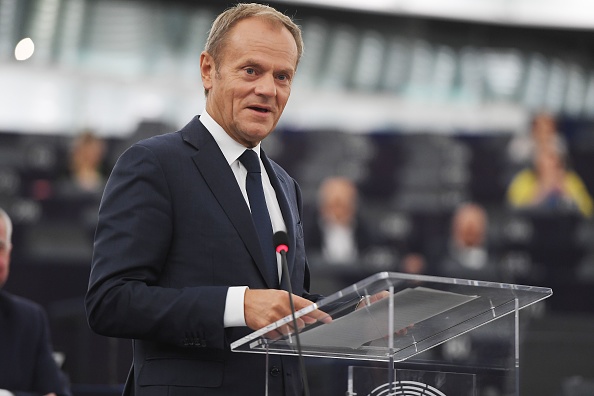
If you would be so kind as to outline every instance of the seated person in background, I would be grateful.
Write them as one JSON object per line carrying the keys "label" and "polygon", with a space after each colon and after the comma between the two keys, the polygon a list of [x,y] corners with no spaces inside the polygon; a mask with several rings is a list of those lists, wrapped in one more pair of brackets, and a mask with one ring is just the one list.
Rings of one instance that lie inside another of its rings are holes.
{"label": "seated person in background", "polygon": [[306,238],[308,252],[313,252],[312,257],[317,254],[322,262],[330,264],[355,264],[370,245],[372,241],[369,230],[358,216],[359,201],[357,188],[352,181],[344,177],[331,177],[324,180],[319,188],[318,205],[316,216],[309,223]]}
{"label": "seated person in background", "polygon": [[0,208],[0,396],[27,396],[40,395],[53,396],[70,395],[70,391],[64,376],[53,359],[50,338],[49,327],[46,315],[42,307],[33,302],[6,292],[2,288],[8,278],[10,261],[12,224],[6,212]]}
{"label": "seated person in background", "polygon": [[486,210],[480,205],[475,203],[464,203],[457,208],[453,215],[451,225],[451,233],[447,245],[438,258],[436,269],[439,275],[447,277],[491,281],[498,281],[500,278],[496,264],[489,253],[487,245],[488,217]]}
{"label": "seated person in background", "polygon": [[102,167],[106,149],[105,142],[88,129],[75,138],[69,154],[69,172],[68,179],[60,185],[60,191],[66,194],[89,193],[102,193],[105,185],[105,178]]}
{"label": "seated person in background", "polygon": [[507,190],[507,201],[513,208],[531,208],[546,209],[577,210],[586,217],[591,217],[593,210],[593,203],[586,187],[578,174],[567,168],[565,150],[555,142],[539,145],[535,155],[533,167],[523,169],[513,179]]}
{"label": "seated person in background", "polygon": [[532,162],[539,147],[551,143],[555,144],[563,151],[567,151],[567,144],[563,136],[558,130],[555,118],[550,114],[546,112],[540,112],[535,115],[532,120],[529,133],[517,134],[510,142],[507,150],[509,159],[515,167],[522,167],[531,165]]}
{"label": "seated person in background", "polygon": [[411,252],[403,257],[400,262],[398,267],[398,271],[401,272],[416,275],[421,275],[427,273],[427,265],[425,257],[421,253]]}

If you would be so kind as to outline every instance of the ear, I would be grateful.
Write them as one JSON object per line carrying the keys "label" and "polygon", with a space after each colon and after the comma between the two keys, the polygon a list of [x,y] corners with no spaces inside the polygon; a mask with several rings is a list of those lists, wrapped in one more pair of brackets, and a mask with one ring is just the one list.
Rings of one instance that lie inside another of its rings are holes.
{"label": "ear", "polygon": [[206,91],[210,90],[212,86],[212,81],[214,77],[215,68],[214,61],[213,57],[205,51],[203,51],[200,56],[200,69],[203,86]]}

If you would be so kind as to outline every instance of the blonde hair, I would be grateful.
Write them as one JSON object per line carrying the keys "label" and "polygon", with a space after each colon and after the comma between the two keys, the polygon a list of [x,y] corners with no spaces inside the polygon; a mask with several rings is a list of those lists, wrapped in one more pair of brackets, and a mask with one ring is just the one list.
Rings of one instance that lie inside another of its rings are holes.
{"label": "blonde hair", "polygon": [[218,67],[223,48],[229,32],[239,21],[252,17],[263,18],[277,24],[281,24],[289,30],[295,40],[298,53],[296,67],[303,53],[303,41],[300,27],[294,23],[291,18],[271,7],[267,5],[252,3],[248,3],[244,4],[240,3],[226,10],[217,17],[213,23],[208,36],[205,46],[205,51],[211,55],[215,61],[216,67]]}

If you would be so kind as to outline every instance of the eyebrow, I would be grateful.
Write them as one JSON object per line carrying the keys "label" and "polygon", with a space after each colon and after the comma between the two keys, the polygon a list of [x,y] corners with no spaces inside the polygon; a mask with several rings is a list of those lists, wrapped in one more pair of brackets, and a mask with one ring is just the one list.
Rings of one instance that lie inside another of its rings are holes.
{"label": "eyebrow", "polygon": [[[260,69],[265,68],[262,64],[262,63],[252,58],[249,58],[242,62],[243,66],[240,67],[244,67],[251,66],[255,67],[260,68]],[[295,75],[295,71],[297,71],[293,68],[289,68],[289,69],[284,68],[278,71],[275,71],[275,74],[278,73],[286,74],[291,76],[291,77]]]}

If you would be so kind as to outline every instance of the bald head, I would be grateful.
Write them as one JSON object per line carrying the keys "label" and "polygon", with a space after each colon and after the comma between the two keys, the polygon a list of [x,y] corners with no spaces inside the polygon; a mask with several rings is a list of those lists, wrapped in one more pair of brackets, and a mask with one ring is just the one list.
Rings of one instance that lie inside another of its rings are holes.
{"label": "bald head", "polygon": [[322,217],[327,221],[343,225],[350,225],[354,220],[357,208],[358,194],[357,189],[354,183],[349,179],[342,177],[334,177],[324,180],[319,189],[319,206]]}
{"label": "bald head", "polygon": [[487,214],[483,207],[474,203],[467,203],[460,206],[454,214],[452,225],[453,238],[456,244],[463,247],[477,247],[483,245],[486,235],[488,221]]}

